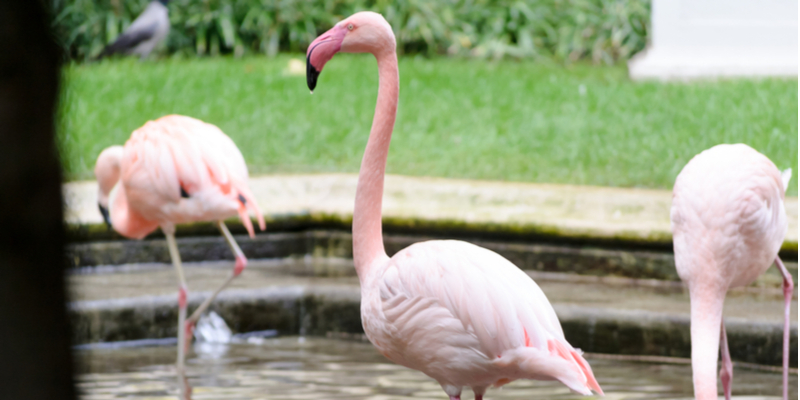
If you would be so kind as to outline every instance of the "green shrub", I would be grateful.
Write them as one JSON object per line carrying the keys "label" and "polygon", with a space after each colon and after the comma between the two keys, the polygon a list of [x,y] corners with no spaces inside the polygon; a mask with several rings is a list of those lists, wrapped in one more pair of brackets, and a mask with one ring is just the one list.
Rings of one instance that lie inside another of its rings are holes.
{"label": "green shrub", "polygon": [[[281,51],[301,52],[314,37],[348,15],[361,10],[371,10],[382,13],[394,28],[400,52],[408,54],[444,54],[488,58],[512,57],[517,58],[544,57],[567,63],[587,58],[596,63],[610,64],[626,59],[644,47],[649,25],[650,1],[646,0],[392,0],[173,0],[169,5],[172,28],[166,49],[169,54],[200,55],[262,53],[272,56]],[[52,0],[54,30],[70,58],[81,60],[97,55],[104,45],[114,40],[147,5],[147,0]]]}

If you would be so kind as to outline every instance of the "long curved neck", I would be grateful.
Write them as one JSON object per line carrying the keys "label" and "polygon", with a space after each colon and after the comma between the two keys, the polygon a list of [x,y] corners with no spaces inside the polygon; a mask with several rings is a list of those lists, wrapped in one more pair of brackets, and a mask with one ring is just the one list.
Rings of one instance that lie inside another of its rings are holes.
{"label": "long curved neck", "polygon": [[385,169],[391,137],[395,121],[399,94],[399,74],[396,54],[393,50],[376,55],[379,72],[379,87],[376,107],[369,138],[362,161],[357,187],[353,220],[353,254],[357,274],[363,279],[369,267],[374,261],[387,257],[383,243],[381,213]]}
{"label": "long curved neck", "polygon": [[98,202],[104,206],[108,206],[110,192],[119,181],[121,172],[121,165],[124,151],[122,146],[111,146],[101,152],[96,163],[95,170],[95,175],[97,179],[99,188],[98,197]]}
{"label": "long curved neck", "polygon": [[[125,185],[121,183],[114,194],[110,208],[111,220],[114,229],[120,234],[126,237],[136,239],[142,239],[159,227],[158,222],[145,219],[140,212],[131,207],[126,190]],[[171,230],[174,232],[174,225]]]}

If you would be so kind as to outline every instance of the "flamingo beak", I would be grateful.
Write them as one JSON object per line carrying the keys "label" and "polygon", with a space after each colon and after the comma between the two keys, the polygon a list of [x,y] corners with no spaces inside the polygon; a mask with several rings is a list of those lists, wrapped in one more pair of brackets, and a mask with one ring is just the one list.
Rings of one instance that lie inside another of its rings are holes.
{"label": "flamingo beak", "polygon": [[345,36],[348,31],[345,25],[340,23],[335,26],[314,40],[309,46],[307,52],[307,84],[312,93],[316,86],[318,77],[324,66],[340,49]]}
{"label": "flamingo beak", "polygon": [[108,208],[98,203],[98,207],[101,214],[108,229],[109,230],[113,229],[112,228]]}

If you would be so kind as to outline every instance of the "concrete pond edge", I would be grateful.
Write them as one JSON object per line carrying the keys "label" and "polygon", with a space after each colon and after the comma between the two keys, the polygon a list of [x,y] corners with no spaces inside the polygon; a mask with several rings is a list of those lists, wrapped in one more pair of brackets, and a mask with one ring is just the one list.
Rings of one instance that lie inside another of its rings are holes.
{"label": "concrete pond edge", "polygon": [[[581,244],[538,243],[506,241],[468,237],[460,238],[497,252],[525,271],[556,272],[597,276],[613,276],[642,279],[679,280],[674,264],[674,257],[671,252],[648,249],[617,247],[603,247]],[[300,231],[262,233],[252,239],[245,235],[237,235],[236,239],[246,256],[253,259],[280,258],[310,256],[324,258],[352,258],[352,237],[349,232],[338,230],[304,230]],[[66,248],[67,260],[70,267],[91,270],[93,266],[99,266],[141,263],[170,263],[169,253],[164,239],[154,237],[140,241],[116,240],[72,243]],[[221,236],[182,237],[177,240],[183,262],[200,261],[231,260],[233,256]],[[385,233],[384,240],[386,250],[390,255],[416,242],[449,237]],[[755,282],[758,287],[780,288],[782,281],[777,269],[771,268]],[[797,283],[797,263],[787,260],[786,264]]]}
{"label": "concrete pond edge", "polygon": [[[469,237],[488,240],[558,243],[653,250],[672,252],[672,241],[671,234],[658,231],[646,233],[637,231],[578,228],[529,222],[510,223],[470,222],[461,220],[389,217],[383,216],[383,229],[385,233],[425,236],[445,236],[455,238]],[[267,233],[324,230],[340,230],[349,231],[352,223],[352,215],[317,212],[306,213],[266,215]],[[125,239],[104,224],[96,223],[67,223],[68,240],[73,243],[96,241],[121,240]],[[180,225],[176,232],[176,237],[207,236],[220,235],[215,224],[210,222],[197,222]],[[785,240],[781,248],[781,258],[797,261],[797,242]],[[247,233],[240,219],[232,218],[224,221],[233,234]],[[157,230],[147,238],[163,237],[161,231]]]}
{"label": "concrete pond edge", "polygon": [[[246,332],[275,329],[282,335],[305,335],[324,336],[338,333],[356,335],[363,334],[360,318],[360,289],[355,285],[295,285],[291,286],[233,290],[223,292],[211,308],[226,320],[233,332]],[[567,339],[573,346],[591,353],[689,358],[691,346],[688,316],[635,310],[621,310],[556,304],[555,308]],[[175,337],[176,333],[177,308],[174,294],[110,300],[79,301],[70,304],[69,313],[73,327],[75,344]],[[726,324],[732,358],[737,361],[765,365],[780,365],[782,350],[782,323],[764,323],[728,318]],[[797,325],[792,324],[790,366],[797,367]],[[197,292],[189,296],[190,309],[195,307],[211,293]]]}

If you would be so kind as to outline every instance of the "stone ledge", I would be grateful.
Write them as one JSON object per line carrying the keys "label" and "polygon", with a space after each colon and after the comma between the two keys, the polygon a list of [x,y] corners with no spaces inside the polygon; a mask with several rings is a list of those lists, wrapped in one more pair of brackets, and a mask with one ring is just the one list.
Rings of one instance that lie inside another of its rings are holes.
{"label": "stone ledge", "polygon": [[[222,293],[211,308],[227,320],[234,333],[271,329],[277,329],[281,335],[325,335],[329,333],[363,334],[360,319],[360,289],[355,285],[297,285],[284,287],[269,287],[253,290],[231,290]],[[555,304],[555,308],[567,338],[572,345],[588,352],[598,353],[679,357],[690,357],[689,316],[634,310],[622,310]],[[176,335],[177,309],[174,296],[153,296],[127,299],[75,302],[70,305],[69,311],[74,331],[74,344],[98,342],[172,337]],[[732,359],[739,361],[778,366],[781,362],[782,323],[762,323],[730,318],[726,322]],[[797,325],[792,324],[790,366],[797,367]],[[189,296],[190,309],[195,307],[210,293],[195,293]]]}
{"label": "stone ledge", "polygon": [[[537,244],[493,241],[465,237],[464,240],[497,252],[525,271],[566,272],[587,275],[674,280],[679,280],[674,264],[674,256],[669,252],[665,252],[620,248],[602,248],[573,245]],[[252,259],[295,257],[308,255],[326,258],[352,258],[352,238],[349,233],[338,231],[305,231],[301,232],[259,234],[254,240],[244,236],[236,236],[237,240],[245,254]],[[140,241],[111,241],[70,244],[67,250],[67,258],[72,267],[160,262],[169,264],[170,258],[164,239],[148,239]],[[232,254],[222,238],[215,237],[178,238],[179,250],[183,261],[232,260]],[[383,240],[389,256],[415,242],[438,238],[433,236],[422,237],[403,235],[386,234]],[[758,286],[780,287],[781,281],[777,269],[771,268],[757,282]],[[797,262],[786,261],[787,266],[797,282]]]}
{"label": "stone ledge", "polygon": [[[672,196],[669,190],[636,189],[587,186],[483,181],[387,175],[383,208],[384,231],[390,233],[460,237],[468,236],[506,240],[570,243],[671,249],[669,211]],[[250,179],[250,186],[267,219],[269,232],[327,229],[350,230],[357,179],[356,174],[325,174],[303,175],[260,175]],[[95,181],[65,183],[63,188],[65,203],[65,221],[73,241],[104,240],[120,237],[107,231],[97,210]],[[786,208],[789,219],[789,230],[782,249],[789,258],[797,259],[797,198],[786,198]],[[211,223],[180,225],[176,234],[184,236],[219,234]],[[238,233],[244,232],[240,222],[230,219],[229,226]]]}

